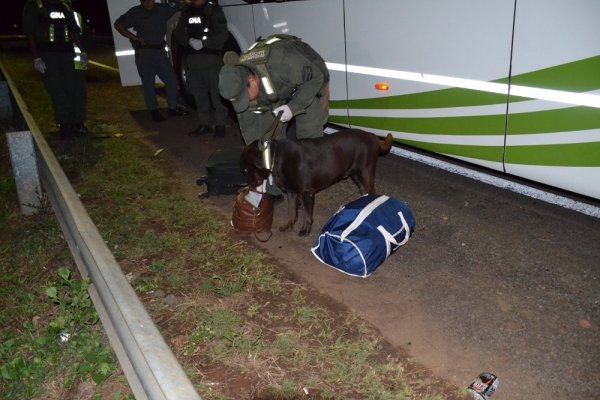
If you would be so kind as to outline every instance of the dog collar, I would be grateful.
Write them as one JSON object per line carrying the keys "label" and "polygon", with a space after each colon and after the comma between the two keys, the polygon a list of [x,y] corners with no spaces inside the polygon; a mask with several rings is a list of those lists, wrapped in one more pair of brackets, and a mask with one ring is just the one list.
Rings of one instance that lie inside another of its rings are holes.
{"label": "dog collar", "polygon": [[272,171],[273,164],[273,160],[271,146],[271,139],[264,140],[260,139],[258,145],[258,149],[262,152],[263,167],[268,170]]}

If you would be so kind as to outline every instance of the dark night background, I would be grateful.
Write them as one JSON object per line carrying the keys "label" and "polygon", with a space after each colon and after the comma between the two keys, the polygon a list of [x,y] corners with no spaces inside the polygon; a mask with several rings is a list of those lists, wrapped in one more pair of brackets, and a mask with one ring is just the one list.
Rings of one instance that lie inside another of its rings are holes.
{"label": "dark night background", "polygon": [[[73,8],[80,13],[87,22],[94,36],[112,36],[111,25],[106,0],[75,0],[73,3]],[[21,27],[21,19],[22,9],[27,0],[2,0],[3,6],[0,23],[0,35],[18,35],[22,34]]]}

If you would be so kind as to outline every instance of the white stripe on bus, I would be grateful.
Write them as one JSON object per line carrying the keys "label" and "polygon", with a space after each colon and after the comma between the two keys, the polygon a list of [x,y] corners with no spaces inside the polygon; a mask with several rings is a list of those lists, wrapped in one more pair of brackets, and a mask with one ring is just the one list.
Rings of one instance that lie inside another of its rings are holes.
{"label": "white stripe on bus", "polygon": [[[425,83],[450,87],[454,87],[507,95],[509,90],[509,85],[505,84],[469,79],[430,74],[360,66],[327,62],[327,67],[331,70],[380,77],[390,78]],[[585,93],[578,93],[563,91],[530,87],[518,85],[510,85],[510,95],[525,97],[536,99],[589,107],[600,108],[600,95]]]}
{"label": "white stripe on bus", "polygon": [[[464,117],[475,116],[498,115],[504,116],[506,112],[506,103],[489,105],[461,107],[435,108],[409,109],[330,109],[330,115],[345,116],[349,113],[353,116],[370,117],[405,118],[427,118],[450,117]],[[531,100],[511,103],[509,110],[510,115],[525,113],[559,110],[574,107],[570,104],[557,103],[540,100]],[[600,95],[600,90],[589,92],[587,94],[593,94]],[[390,94],[393,96],[399,94]]]}
{"label": "white stripe on bus", "polygon": [[131,56],[135,55],[135,50],[131,49],[132,50],[128,50],[116,51],[115,54],[118,57]]}
{"label": "white stripe on bus", "polygon": [[[506,143],[507,147],[516,146],[530,146],[553,145],[600,142],[600,129],[578,131],[532,134],[522,134],[508,135]],[[406,132],[399,132],[395,131],[391,134],[397,139],[407,140],[425,143],[450,145],[477,146],[504,146],[504,134],[490,135],[467,135],[445,134],[422,134]],[[353,127],[364,129],[382,136],[386,135],[390,131],[353,125]]]}

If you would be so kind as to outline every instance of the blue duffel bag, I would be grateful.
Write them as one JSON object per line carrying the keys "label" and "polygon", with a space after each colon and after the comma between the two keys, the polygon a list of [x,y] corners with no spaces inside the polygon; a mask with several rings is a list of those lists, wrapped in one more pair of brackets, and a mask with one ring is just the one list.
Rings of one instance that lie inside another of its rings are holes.
{"label": "blue duffel bag", "polygon": [[343,206],[325,225],[312,250],[313,254],[323,263],[352,276],[367,277],[373,272],[394,252],[410,238],[415,228],[415,221],[411,211],[404,203],[384,195],[365,195],[354,201]]}

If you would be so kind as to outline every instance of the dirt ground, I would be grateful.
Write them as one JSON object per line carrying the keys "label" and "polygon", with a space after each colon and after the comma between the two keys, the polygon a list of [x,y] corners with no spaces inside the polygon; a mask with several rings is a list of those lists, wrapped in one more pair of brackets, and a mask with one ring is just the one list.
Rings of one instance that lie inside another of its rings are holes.
{"label": "dirt ground", "polygon": [[[359,192],[351,182],[343,182],[317,195],[313,231],[308,237],[300,238],[294,233],[279,233],[276,228],[284,220],[286,204],[276,205],[273,237],[266,244],[255,241],[301,280],[346,306],[377,327],[391,343],[408,351],[415,359],[440,376],[463,388],[481,371],[491,371],[499,376],[501,384],[494,400],[573,399],[600,399],[600,345],[598,325],[600,320],[600,221],[398,157],[389,155],[378,161],[377,192],[403,200],[412,208],[417,221],[416,235],[368,279],[349,277],[319,263],[309,251],[322,225],[340,206],[356,198]],[[148,141],[174,162],[185,185],[192,191],[202,192],[204,188],[195,186],[195,179],[204,174],[205,159],[214,151],[243,145],[237,127],[232,121],[225,138],[187,136],[195,123],[193,115],[156,125],[144,111],[131,111],[141,130],[146,132]],[[230,215],[234,196],[218,196],[198,201],[214,205],[227,219]]]}
{"label": "dirt ground", "polygon": [[[317,195],[312,234],[301,239],[294,233],[279,233],[276,228],[284,220],[286,204],[276,205],[273,237],[266,243],[254,242],[282,264],[295,276],[338,303],[354,310],[363,318],[378,328],[390,343],[407,351],[421,364],[460,387],[466,387],[482,370],[498,374],[501,384],[493,400],[580,399],[600,399],[600,221],[398,157],[390,155],[378,160],[377,191],[405,201],[415,213],[417,228],[413,238],[367,279],[349,277],[319,263],[310,252],[321,226],[340,206],[358,197],[358,191],[351,182],[343,182]],[[192,193],[204,191],[195,185],[196,178],[204,173],[205,160],[213,151],[243,145],[236,124],[232,121],[225,138],[193,137],[186,135],[195,125],[194,116],[170,119],[162,124],[153,123],[145,111],[131,111],[149,143],[164,150],[160,155],[169,158],[177,167],[178,176]],[[230,215],[234,196],[219,196],[197,201],[213,205],[228,219]]]}

